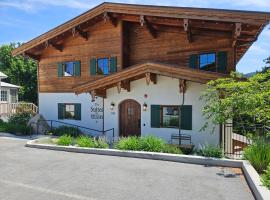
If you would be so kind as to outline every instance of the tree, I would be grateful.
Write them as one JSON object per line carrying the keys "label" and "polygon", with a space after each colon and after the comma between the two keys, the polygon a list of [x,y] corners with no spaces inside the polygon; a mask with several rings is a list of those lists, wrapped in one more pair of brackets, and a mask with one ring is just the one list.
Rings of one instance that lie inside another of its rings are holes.
{"label": "tree", "polygon": [[201,99],[205,101],[205,105],[203,109],[203,114],[206,118],[206,122],[202,128],[203,130],[209,126],[209,121],[211,121],[214,129],[216,125],[223,124],[230,120],[235,119],[244,127],[248,122],[250,126],[254,126],[257,124],[268,125],[269,127],[270,121],[270,70],[267,70],[263,73],[258,73],[254,76],[247,79],[241,75],[237,73],[232,73],[229,78],[222,78],[209,82],[206,91],[202,94]]}
{"label": "tree", "polygon": [[12,43],[8,45],[4,45],[0,46],[0,71],[6,74],[8,78],[4,80],[9,83],[18,85],[22,88],[19,89],[19,100],[22,101],[37,103],[37,64],[33,59],[21,56],[17,56],[13,57],[11,53],[13,49],[15,49],[19,44]]}

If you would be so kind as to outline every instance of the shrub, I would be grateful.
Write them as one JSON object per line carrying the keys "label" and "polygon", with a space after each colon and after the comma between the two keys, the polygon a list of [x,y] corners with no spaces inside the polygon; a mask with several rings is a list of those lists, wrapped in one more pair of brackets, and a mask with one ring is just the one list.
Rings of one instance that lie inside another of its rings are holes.
{"label": "shrub", "polygon": [[164,144],[164,147],[162,151],[164,153],[178,154],[182,154],[182,151],[180,150],[181,149],[173,145],[166,144],[165,146]]}
{"label": "shrub", "polygon": [[96,148],[102,148],[106,149],[110,147],[109,146],[107,142],[104,138],[98,138],[100,139],[96,140]]}
{"label": "shrub", "polygon": [[143,151],[156,152],[162,152],[163,148],[164,150],[165,142],[163,140],[157,137],[153,136],[149,135],[151,136],[141,137],[141,138],[139,142],[139,149]]}
{"label": "shrub", "polygon": [[130,136],[132,137],[126,137],[120,138],[120,140],[115,144],[115,148],[117,149],[124,150],[140,150],[139,141],[140,139],[139,138],[135,136]]}
{"label": "shrub", "polygon": [[55,136],[69,135],[73,137],[77,137],[81,135],[82,135],[82,134],[81,130],[75,127],[67,126],[60,126],[58,127],[53,129],[52,131],[52,135]]}
{"label": "shrub", "polygon": [[28,135],[30,132],[30,127],[26,126],[28,125],[22,124],[14,124],[9,122],[9,123],[6,124],[6,131],[13,134],[20,135]]}
{"label": "shrub", "polygon": [[77,138],[76,142],[79,147],[97,148],[109,148],[109,146],[105,139],[101,138],[97,139],[92,138],[88,136],[81,136]]}
{"label": "shrub", "polygon": [[76,141],[76,142],[79,147],[83,147],[94,148],[96,147],[96,143],[94,139],[93,139],[88,136],[79,136]]}
{"label": "shrub", "polygon": [[223,156],[223,152],[222,148],[218,147],[219,146],[208,145],[206,146],[204,146],[199,152],[200,155],[208,157],[222,158]]}
{"label": "shrub", "polygon": [[263,173],[264,169],[265,171],[267,167],[270,162],[270,145],[268,142],[261,138],[256,138],[258,139],[253,140],[253,144],[248,147],[244,150],[244,158],[250,161],[250,162],[253,166],[259,173]]}
{"label": "shrub", "polygon": [[16,124],[27,125],[28,122],[31,118],[32,117],[30,113],[26,112],[20,112],[22,113],[17,113],[12,115],[9,119],[8,122],[12,124]]}
{"label": "shrub", "polygon": [[73,138],[69,135],[64,135],[60,137],[59,136],[57,143],[58,145],[67,146],[71,145],[73,142]]}
{"label": "shrub", "polygon": [[265,174],[263,174],[261,180],[262,178],[263,185],[266,186],[270,191],[270,162],[269,164],[266,170],[265,169]]}

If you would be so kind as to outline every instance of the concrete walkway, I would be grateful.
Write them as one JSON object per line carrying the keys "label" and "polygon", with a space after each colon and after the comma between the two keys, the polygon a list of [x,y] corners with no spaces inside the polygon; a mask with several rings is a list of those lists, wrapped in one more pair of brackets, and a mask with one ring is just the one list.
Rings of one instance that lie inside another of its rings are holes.
{"label": "concrete walkway", "polygon": [[[80,200],[131,200],[135,199],[156,200],[162,199],[179,200],[192,199],[235,200],[245,200],[254,199],[240,171],[236,169],[213,167],[153,160],[94,155],[63,152],[37,149],[28,148],[24,147],[26,140],[6,137],[0,137],[0,200],[49,200],[57,200],[67,199]],[[233,174],[240,173],[235,176],[226,176],[226,174]]]}

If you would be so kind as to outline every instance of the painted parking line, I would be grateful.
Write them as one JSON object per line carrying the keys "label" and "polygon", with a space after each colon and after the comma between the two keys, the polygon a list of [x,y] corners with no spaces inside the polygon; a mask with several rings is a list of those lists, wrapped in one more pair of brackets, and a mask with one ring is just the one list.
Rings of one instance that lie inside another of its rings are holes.
{"label": "painted parking line", "polygon": [[70,193],[63,192],[55,190],[52,190],[41,187],[36,186],[28,184],[15,182],[11,181],[4,180],[0,180],[0,182],[11,186],[14,187],[22,187],[20,188],[28,189],[40,192],[47,193],[55,195],[62,196],[73,199],[80,200],[97,200],[99,199],[83,196],[79,195]]}

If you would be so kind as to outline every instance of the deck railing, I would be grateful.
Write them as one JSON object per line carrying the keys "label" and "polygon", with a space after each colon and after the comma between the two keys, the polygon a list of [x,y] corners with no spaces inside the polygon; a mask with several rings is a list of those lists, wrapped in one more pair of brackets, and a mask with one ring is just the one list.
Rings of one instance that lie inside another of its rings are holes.
{"label": "deck railing", "polygon": [[38,113],[38,108],[35,104],[31,103],[20,102],[16,103],[2,103],[1,101],[0,106],[0,115],[3,116],[9,117],[10,116],[13,114],[21,112],[30,112],[34,114]]}

